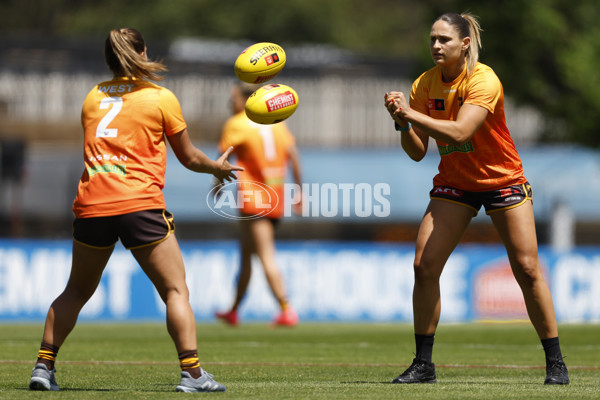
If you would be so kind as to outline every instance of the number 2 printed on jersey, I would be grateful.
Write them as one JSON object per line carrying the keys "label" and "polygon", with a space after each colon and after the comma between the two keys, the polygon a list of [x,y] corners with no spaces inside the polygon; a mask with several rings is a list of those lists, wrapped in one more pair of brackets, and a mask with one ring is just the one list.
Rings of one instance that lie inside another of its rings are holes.
{"label": "number 2 printed on jersey", "polygon": [[96,132],[96,137],[101,138],[106,138],[117,137],[118,132],[118,128],[108,128],[108,126],[119,113],[122,108],[123,101],[121,97],[108,97],[102,99],[99,106],[100,110],[109,108],[111,104],[112,107],[102,119],[98,125]]}

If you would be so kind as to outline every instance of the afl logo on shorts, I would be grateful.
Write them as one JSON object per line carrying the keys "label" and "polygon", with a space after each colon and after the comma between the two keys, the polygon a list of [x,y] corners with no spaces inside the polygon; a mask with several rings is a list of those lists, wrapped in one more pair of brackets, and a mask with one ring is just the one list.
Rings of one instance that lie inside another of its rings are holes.
{"label": "afl logo on shorts", "polygon": [[207,204],[211,211],[218,215],[226,218],[239,220],[254,219],[266,216],[276,209],[279,202],[278,196],[274,189],[263,183],[255,181],[238,181],[227,183],[213,187],[207,195],[206,200]]}

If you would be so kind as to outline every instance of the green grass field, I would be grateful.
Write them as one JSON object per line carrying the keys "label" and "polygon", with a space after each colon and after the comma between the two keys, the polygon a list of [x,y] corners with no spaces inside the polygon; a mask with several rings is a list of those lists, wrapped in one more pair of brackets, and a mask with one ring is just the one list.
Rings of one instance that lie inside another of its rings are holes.
{"label": "green grass field", "polygon": [[41,324],[0,324],[0,399],[54,398],[69,399],[161,399],[206,396],[234,399],[371,399],[379,398],[444,399],[600,399],[600,325],[564,325],[560,327],[561,343],[571,377],[570,386],[544,386],[543,352],[533,329],[529,324],[477,324],[439,325],[434,354],[439,383],[435,385],[391,385],[391,380],[406,368],[412,360],[414,349],[411,326],[404,324],[360,324],[306,323],[291,329],[274,329],[264,324],[249,324],[234,328],[216,324],[201,324],[198,329],[200,358],[204,368],[215,375],[216,380],[227,386],[227,393],[203,394],[186,394],[173,391],[180,378],[176,352],[163,324],[79,324],[59,353],[56,376],[61,389],[58,393],[29,392],[27,386],[41,337]]}

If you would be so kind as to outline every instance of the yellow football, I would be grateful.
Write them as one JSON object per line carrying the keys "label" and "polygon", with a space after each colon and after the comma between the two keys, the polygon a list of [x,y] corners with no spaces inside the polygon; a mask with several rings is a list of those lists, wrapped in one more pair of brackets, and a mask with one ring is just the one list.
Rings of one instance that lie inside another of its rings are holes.
{"label": "yellow football", "polygon": [[276,44],[267,42],[261,42],[250,46],[241,53],[236,60],[234,66],[234,70],[237,77],[241,80],[248,83],[264,83],[276,76],[283,68],[286,62],[286,54],[282,47]]}
{"label": "yellow football", "polygon": [[253,121],[260,124],[272,124],[283,121],[291,116],[297,108],[298,104],[298,95],[295,90],[288,86],[279,84],[270,84],[257,89],[248,99],[245,106],[246,115]]}

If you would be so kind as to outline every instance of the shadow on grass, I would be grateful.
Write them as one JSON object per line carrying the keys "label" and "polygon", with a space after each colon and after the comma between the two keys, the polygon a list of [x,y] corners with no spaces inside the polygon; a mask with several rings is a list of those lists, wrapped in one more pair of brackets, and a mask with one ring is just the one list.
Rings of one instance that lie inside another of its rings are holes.
{"label": "shadow on grass", "polygon": [[348,381],[346,382],[340,382],[340,383],[345,385],[348,384],[392,384],[396,385],[393,382],[389,381]]}
{"label": "shadow on grass", "polygon": [[[161,384],[155,385],[151,388],[144,389],[140,387],[120,388],[92,388],[70,387],[61,387],[59,392],[108,392],[117,393],[124,392],[122,393],[141,392],[156,393],[171,392],[175,392],[175,384]],[[44,392],[46,391],[31,390],[27,387],[20,387],[12,389],[24,392]]]}

